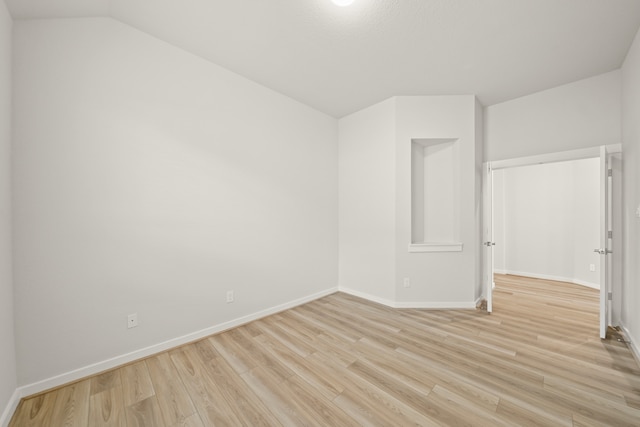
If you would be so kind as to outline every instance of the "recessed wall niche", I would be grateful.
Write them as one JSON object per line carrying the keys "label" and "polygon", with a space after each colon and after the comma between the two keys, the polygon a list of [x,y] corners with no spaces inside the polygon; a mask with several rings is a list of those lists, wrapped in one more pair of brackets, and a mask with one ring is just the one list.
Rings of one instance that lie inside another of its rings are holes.
{"label": "recessed wall niche", "polygon": [[409,252],[441,252],[462,251],[462,244],[460,240],[460,159],[459,140],[455,138],[419,138],[411,140],[411,205],[412,220],[411,225],[411,243],[409,247]]}

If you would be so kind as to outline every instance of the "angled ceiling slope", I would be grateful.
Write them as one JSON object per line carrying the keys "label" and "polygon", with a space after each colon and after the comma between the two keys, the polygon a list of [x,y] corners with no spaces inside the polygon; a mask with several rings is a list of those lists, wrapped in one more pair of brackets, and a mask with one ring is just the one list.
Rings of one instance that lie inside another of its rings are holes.
{"label": "angled ceiling slope", "polygon": [[329,0],[40,0],[5,0],[13,17],[19,19],[89,16],[110,16],[333,116],[341,117],[394,95],[476,94],[484,105],[489,105],[620,68],[640,24],[640,0],[355,0],[350,7],[338,7]]}

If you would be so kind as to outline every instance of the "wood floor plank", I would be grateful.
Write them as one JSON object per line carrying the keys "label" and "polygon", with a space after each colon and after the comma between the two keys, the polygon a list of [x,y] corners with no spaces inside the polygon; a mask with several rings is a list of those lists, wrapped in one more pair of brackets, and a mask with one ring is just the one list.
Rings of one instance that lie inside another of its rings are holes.
{"label": "wood floor plank", "polygon": [[357,357],[351,350],[352,341],[344,341],[328,332],[326,332],[318,336],[318,340],[316,342],[316,351],[321,351],[331,356],[342,365],[345,367],[357,360]]}
{"label": "wood floor plank", "polygon": [[[365,400],[370,402],[369,408],[374,408],[376,415],[382,419],[389,419],[388,425],[412,425],[431,426],[440,425],[437,421],[431,418],[431,414],[417,411],[411,406],[383,390],[375,384],[373,384],[347,368],[342,368],[334,365],[333,368],[339,371],[343,376],[345,390],[336,399],[344,395],[356,395],[360,399]],[[327,365],[332,366],[332,360],[326,360]]]}
{"label": "wood floor plank", "polygon": [[305,357],[314,351],[314,348],[310,345],[302,341],[295,340],[294,338],[289,336],[285,330],[283,330],[275,320],[271,318],[267,318],[259,324],[264,334],[270,335],[274,338],[278,339],[283,345],[289,348],[301,356]]}
{"label": "wood floor plank", "polygon": [[254,361],[256,366],[261,366],[272,375],[282,381],[291,377],[294,373],[288,365],[282,362],[262,346],[259,339],[255,339],[239,328],[238,330],[230,331],[230,336],[248,357]]}
{"label": "wood floor plank", "polygon": [[95,376],[91,378],[91,389],[90,393],[93,395],[108,390],[112,388],[121,388],[122,384],[121,382],[120,369],[114,369]]}
{"label": "wood floor plank", "polygon": [[10,424],[11,427],[29,427],[48,426],[53,419],[53,415],[57,402],[58,392],[53,392],[41,395],[28,399],[22,401],[16,411]]}
{"label": "wood floor plank", "polygon": [[181,348],[181,351],[172,352],[171,357],[199,414],[199,418],[208,425],[235,425],[240,424],[240,420],[237,418],[218,387],[209,375],[199,355],[195,343]]}
{"label": "wood floor plank", "polygon": [[55,420],[56,425],[63,427],[82,427],[87,425],[89,414],[89,408],[90,388],[91,384],[90,380],[85,380],[70,385],[58,390],[55,405],[50,419]]}
{"label": "wood floor plank", "polygon": [[300,404],[306,409],[307,413],[313,414],[314,419],[322,426],[337,425],[346,427],[351,426],[357,426],[356,422],[339,408],[334,405],[317,389],[299,376],[293,376],[285,381],[289,389],[295,394],[304,397],[299,399]]}
{"label": "wood floor plank", "polygon": [[640,426],[640,367],[617,330],[609,328],[607,340],[599,340],[598,291],[573,284],[497,274],[493,314],[477,310],[394,309],[343,293],[337,293],[163,353],[21,401],[9,426],[119,426],[200,427],[217,425],[314,426],[337,425],[391,426],[428,425],[514,426],[519,425],[568,426]]}
{"label": "wood floor plank", "polygon": [[252,369],[257,366],[252,357],[237,343],[233,339],[230,333],[226,333],[213,336],[209,338],[209,342],[217,351],[233,368],[239,375]]}
{"label": "wood floor plank", "polygon": [[161,411],[156,397],[154,395],[143,400],[140,400],[133,404],[126,407],[126,411],[127,427],[163,427],[166,425],[163,420]]}
{"label": "wood floor plank", "polygon": [[321,368],[316,365],[309,363],[309,359],[302,357],[287,347],[283,346],[276,338],[270,337],[263,341],[265,347],[269,349],[275,357],[279,359],[283,364],[287,364],[295,375],[304,379],[315,386],[317,390],[327,398],[332,399],[342,392],[343,388],[331,381],[332,375],[327,375],[326,370]]}
{"label": "wood floor plank", "polygon": [[201,418],[198,413],[196,413],[182,420],[170,427],[207,427],[217,425],[226,425],[224,424],[204,424]]}
{"label": "wood floor plank", "polygon": [[392,421],[385,418],[385,411],[380,411],[376,405],[366,400],[360,399],[358,394],[349,390],[346,390],[333,400],[334,404],[341,409],[352,418],[361,426],[386,426],[391,425]]}
{"label": "wood floor plank", "polygon": [[570,427],[574,424],[572,418],[568,416],[558,416],[542,410],[534,405],[527,404],[528,402],[515,399],[505,398],[501,398],[495,413],[503,419],[510,420],[515,425],[530,426],[559,427],[557,426]]}
{"label": "wood floor plank", "polygon": [[430,408],[425,405],[428,394],[417,390],[407,385],[402,381],[395,378],[379,370],[373,364],[359,360],[350,365],[348,369],[361,378],[398,400],[403,402],[419,412],[425,412],[431,415]]}
{"label": "wood floor plank", "polygon": [[88,427],[119,427],[127,425],[125,411],[123,401],[123,397],[122,386],[108,388],[101,392],[95,393],[90,396],[90,409]]}
{"label": "wood floor plank", "polygon": [[129,406],[147,399],[155,394],[153,386],[146,363],[143,360],[129,365],[124,366],[121,370],[121,379],[123,390],[124,405]]}
{"label": "wood floor plank", "polygon": [[466,399],[443,387],[438,385],[433,390],[428,399],[431,403],[440,408],[446,409],[449,414],[453,414],[453,417],[446,422],[449,424],[465,424],[471,426],[496,426],[511,427],[510,423],[499,418],[494,411],[489,411],[473,402]]}
{"label": "wood floor plank", "polygon": [[[201,359],[205,368],[214,380],[232,410],[237,418],[247,425],[260,426],[279,425],[278,421],[258,397],[242,378],[239,373],[235,371],[221,353],[221,357],[213,359],[206,359],[202,358],[204,352],[200,352]],[[206,340],[195,344],[198,348],[209,345],[212,345],[210,340]]]}
{"label": "wood floor plank", "polygon": [[260,366],[242,375],[244,380],[256,393],[259,398],[270,410],[283,426],[304,426],[315,425],[314,418],[309,416],[299,401],[299,397],[293,394],[290,389],[283,387],[283,383],[277,383],[277,379],[274,378],[266,372]]}
{"label": "wood floor plank", "polygon": [[190,397],[185,388],[180,377],[173,364],[168,353],[165,352],[145,360],[153,385],[163,418],[165,424],[171,426],[184,420],[196,412]]}

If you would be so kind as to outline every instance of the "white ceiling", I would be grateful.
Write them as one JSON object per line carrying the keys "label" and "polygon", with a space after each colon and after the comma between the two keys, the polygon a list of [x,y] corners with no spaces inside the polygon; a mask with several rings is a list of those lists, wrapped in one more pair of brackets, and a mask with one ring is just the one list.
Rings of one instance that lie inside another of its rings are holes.
{"label": "white ceiling", "polygon": [[107,16],[109,11],[109,0],[4,0],[11,14],[14,19],[52,18],[65,17],[98,16]]}
{"label": "white ceiling", "polygon": [[90,16],[110,16],[159,38],[218,64],[335,117],[340,117],[395,95],[476,94],[484,105],[493,104],[619,68],[640,25],[640,0],[355,0],[351,7],[339,7],[326,0],[5,0],[14,19]]}

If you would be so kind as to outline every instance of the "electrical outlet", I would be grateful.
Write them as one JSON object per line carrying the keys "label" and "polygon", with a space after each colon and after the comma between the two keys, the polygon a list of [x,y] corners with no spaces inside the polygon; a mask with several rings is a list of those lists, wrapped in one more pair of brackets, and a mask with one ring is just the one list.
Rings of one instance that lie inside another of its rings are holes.
{"label": "electrical outlet", "polygon": [[596,271],[595,266],[595,264],[590,264],[589,266],[589,270],[590,272],[594,272]]}
{"label": "electrical outlet", "polygon": [[404,288],[409,288],[411,286],[410,279],[410,278],[406,277],[408,278],[404,278],[403,284]]}
{"label": "electrical outlet", "polygon": [[138,320],[137,313],[135,313],[127,316],[127,328],[133,328],[138,326]]}
{"label": "electrical outlet", "polygon": [[229,303],[233,303],[234,301],[234,292],[230,290],[231,291],[227,291],[226,296],[226,302]]}

